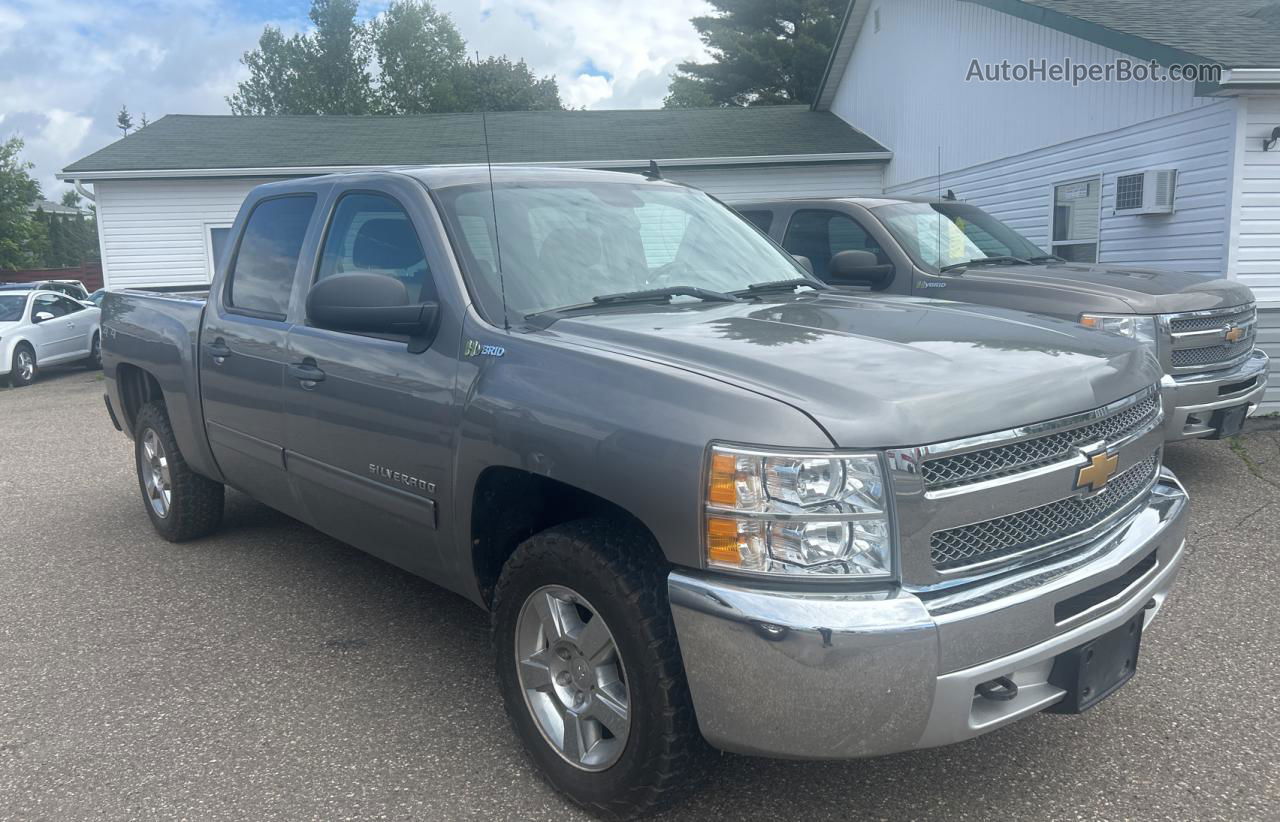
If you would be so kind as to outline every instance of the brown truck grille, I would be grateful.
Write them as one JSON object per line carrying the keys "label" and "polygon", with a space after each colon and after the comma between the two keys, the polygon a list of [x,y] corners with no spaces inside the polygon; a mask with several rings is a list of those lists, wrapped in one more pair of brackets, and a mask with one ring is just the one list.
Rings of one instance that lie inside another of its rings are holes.
{"label": "brown truck grille", "polygon": [[[1232,366],[1252,351],[1256,340],[1256,307],[1251,304],[1239,308],[1166,315],[1166,321],[1173,345],[1170,355],[1170,366],[1179,372],[1212,370]],[[1235,326],[1246,333],[1240,340],[1229,342],[1226,338],[1226,332]],[[1179,337],[1186,334],[1200,334],[1204,337]],[[1204,333],[1220,331],[1221,335]]]}
{"label": "brown truck grille", "polygon": [[924,462],[921,470],[927,489],[933,490],[995,478],[1045,465],[1068,458],[1076,447],[1104,440],[1110,443],[1120,440],[1146,427],[1158,412],[1158,398],[1153,393],[1135,404],[1125,407],[1108,417],[1072,429],[996,447],[941,458]]}
{"label": "brown truck grille", "polygon": [[1172,316],[1169,323],[1170,331],[1176,333],[1204,331],[1224,327],[1228,324],[1239,324],[1253,320],[1257,314],[1254,306],[1250,305],[1241,308],[1234,313],[1211,316],[1187,317]]}
{"label": "brown truck grille", "polygon": [[1220,364],[1225,365],[1229,364],[1234,360],[1250,352],[1254,346],[1254,338],[1251,334],[1239,342],[1198,348],[1176,349],[1172,351],[1172,365],[1177,368],[1183,368],[1197,366],[1209,367]]}
{"label": "brown truck grille", "polygon": [[1141,498],[1154,482],[1160,466],[1160,452],[1158,451],[1113,478],[1102,493],[1088,498],[1072,497],[1013,514],[969,525],[936,532],[931,536],[931,561],[938,571],[953,571],[973,564],[989,562],[1043,547],[1049,550],[1056,543],[1098,525]]}

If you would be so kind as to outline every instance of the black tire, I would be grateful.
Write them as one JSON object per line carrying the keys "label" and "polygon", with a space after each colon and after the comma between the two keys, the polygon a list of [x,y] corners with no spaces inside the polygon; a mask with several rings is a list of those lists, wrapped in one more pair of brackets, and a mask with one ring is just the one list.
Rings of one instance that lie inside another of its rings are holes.
{"label": "black tire", "polygon": [[[498,677],[508,716],[532,764],[549,784],[590,813],[610,819],[630,819],[662,811],[691,791],[705,769],[697,762],[710,750],[698,731],[668,600],[665,562],[653,540],[637,528],[611,520],[591,519],[562,524],[535,535],[520,545],[504,567],[495,590],[492,622]],[[527,703],[517,669],[517,624],[524,601],[545,586],[565,586],[583,595],[606,621],[626,673],[630,723],[625,746],[615,762],[602,771],[585,771],[569,763],[543,735]]]}
{"label": "black tire", "polygon": [[101,347],[101,338],[99,332],[94,332],[91,345],[91,350],[89,355],[83,362],[84,367],[90,370],[102,370]]}
{"label": "black tire", "polygon": [[[9,376],[9,385],[14,388],[24,387],[33,383],[38,375],[39,371],[33,348],[27,343],[23,342],[18,344],[14,349]],[[30,357],[31,367],[29,375],[23,376],[21,370],[20,358],[24,353]]]}
{"label": "black tire", "polygon": [[[158,533],[170,542],[180,542],[205,536],[217,529],[223,513],[225,488],[222,484],[196,473],[188,467],[180,451],[164,406],[158,403],[148,403],[139,410],[134,426],[135,464],[145,509]],[[145,450],[149,432],[153,432],[162,449],[168,476],[167,513],[161,514],[153,504],[146,477],[150,473],[149,460]]]}

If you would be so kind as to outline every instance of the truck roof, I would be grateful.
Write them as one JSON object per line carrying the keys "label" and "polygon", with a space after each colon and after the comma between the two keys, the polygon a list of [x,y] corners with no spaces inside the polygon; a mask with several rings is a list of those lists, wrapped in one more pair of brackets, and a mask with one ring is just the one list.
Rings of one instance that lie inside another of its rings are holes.
{"label": "truck roof", "polygon": [[[510,183],[583,182],[620,183],[650,182],[655,185],[687,187],[683,184],[659,179],[655,181],[641,175],[639,171],[611,171],[529,165],[500,165],[471,164],[442,166],[393,166],[365,169],[307,178],[312,181],[382,173],[390,173],[414,177],[433,189],[490,183],[490,178],[496,184]],[[296,184],[297,180],[284,183]]]}
{"label": "truck roof", "polygon": [[813,203],[829,204],[833,202],[842,202],[855,204],[868,208],[907,203],[956,203],[960,201],[942,199],[935,197],[923,197],[901,196],[896,197],[874,196],[850,196],[846,197],[814,198],[786,198],[762,200],[734,200],[729,203],[736,208],[759,207],[776,207],[784,205],[795,205]]}

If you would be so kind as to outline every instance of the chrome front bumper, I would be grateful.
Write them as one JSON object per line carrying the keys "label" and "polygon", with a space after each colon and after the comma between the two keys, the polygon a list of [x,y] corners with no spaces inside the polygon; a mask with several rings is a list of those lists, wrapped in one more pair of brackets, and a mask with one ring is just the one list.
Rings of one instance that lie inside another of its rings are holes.
{"label": "chrome front bumper", "polygon": [[[700,729],[709,742],[726,751],[777,757],[819,759],[866,757],[946,744],[971,738],[1041,710],[1060,700],[1066,693],[1048,682],[1055,657],[1119,626],[1145,608],[1149,624],[1169,591],[1182,559],[1186,527],[1187,496],[1174,476],[1165,470],[1145,506],[1121,526],[1084,549],[991,580],[933,596],[900,589],[841,593],[757,586],[700,573],[677,571],[669,576],[670,600]],[[1110,598],[1071,616],[1057,615],[1055,605],[1120,577],[1156,552],[1156,564]],[[1020,688],[1015,699],[998,703],[975,695],[975,686],[1000,676],[1011,676]]]}
{"label": "chrome front bumper", "polygon": [[1165,412],[1165,442],[1211,436],[1217,430],[1212,423],[1213,411],[1244,405],[1249,405],[1248,415],[1254,414],[1267,388],[1269,365],[1268,355],[1260,349],[1256,349],[1242,363],[1228,370],[1202,374],[1166,375],[1161,380],[1162,401]]}

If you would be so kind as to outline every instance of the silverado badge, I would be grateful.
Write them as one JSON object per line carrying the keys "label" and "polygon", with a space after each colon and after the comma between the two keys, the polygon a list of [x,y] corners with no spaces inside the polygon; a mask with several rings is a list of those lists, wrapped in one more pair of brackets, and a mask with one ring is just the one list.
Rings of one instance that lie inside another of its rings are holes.
{"label": "silverado badge", "polygon": [[1235,343],[1242,339],[1245,335],[1245,330],[1238,326],[1232,325],[1228,325],[1224,332],[1224,339],[1230,343]]}
{"label": "silverado badge", "polygon": [[1089,463],[1079,469],[1075,486],[1077,490],[1087,490],[1088,494],[1098,493],[1104,489],[1107,483],[1116,471],[1119,462],[1118,455],[1103,452],[1095,454],[1090,458]]}

